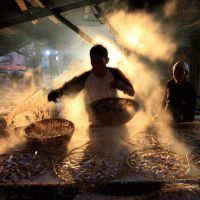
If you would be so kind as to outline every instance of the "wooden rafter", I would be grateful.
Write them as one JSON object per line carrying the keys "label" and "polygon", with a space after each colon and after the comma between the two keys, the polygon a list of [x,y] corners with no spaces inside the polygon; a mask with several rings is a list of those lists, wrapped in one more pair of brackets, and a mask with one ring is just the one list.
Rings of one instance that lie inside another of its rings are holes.
{"label": "wooden rafter", "polygon": [[[23,13],[19,16],[14,19],[16,20],[10,19],[6,19],[8,20],[2,21],[0,23],[0,29],[7,27],[9,27],[15,25],[20,24],[31,21],[39,19],[45,17],[51,16],[52,14],[52,12],[51,11],[44,8],[40,8],[36,13],[24,15]],[[60,13],[65,12],[76,9],[81,8],[86,6],[90,6],[96,4],[101,4],[99,3],[110,1],[108,0],[81,0],[81,1],[74,3],[51,9],[53,12]]]}
{"label": "wooden rafter", "polygon": [[52,14],[54,16],[60,21],[64,24],[66,25],[74,31],[83,38],[90,43],[93,44],[95,43],[94,40],[81,30],[65,18],[61,15],[60,14],[60,13],[53,11],[50,9],[44,0],[41,0],[41,1],[47,10],[49,10]]}
{"label": "wooden rafter", "polygon": [[14,51],[19,54],[20,54],[29,58],[33,58],[31,56],[23,51],[22,52],[16,49]]}
{"label": "wooden rafter", "polygon": [[[20,7],[21,11],[27,11],[28,9],[25,3],[24,4],[24,0],[15,0],[19,7]],[[37,20],[32,20],[31,22],[35,25],[37,22]],[[30,4],[34,6],[36,5],[34,4]],[[32,14],[31,10],[30,13]]]}
{"label": "wooden rafter", "polygon": [[44,7],[40,1],[38,0],[25,0],[28,1],[32,6],[37,7]]}
{"label": "wooden rafter", "polygon": [[21,35],[21,31],[18,29],[14,27],[10,27],[6,28],[0,29],[0,35],[15,35],[16,36]]}
{"label": "wooden rafter", "polygon": [[23,0],[15,0],[15,1],[18,5],[20,7],[21,11],[25,11],[28,10]]}
{"label": "wooden rafter", "polygon": [[48,16],[49,19],[55,23],[60,24],[59,20],[57,19],[53,16]]}

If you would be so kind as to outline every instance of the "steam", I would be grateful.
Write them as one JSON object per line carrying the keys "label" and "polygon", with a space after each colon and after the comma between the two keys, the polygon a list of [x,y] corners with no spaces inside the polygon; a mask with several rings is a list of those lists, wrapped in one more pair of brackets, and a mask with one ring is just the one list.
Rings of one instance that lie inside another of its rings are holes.
{"label": "steam", "polygon": [[[143,109],[142,108],[129,123],[131,127],[135,127],[131,131],[133,134],[146,128],[152,121],[153,116],[157,114],[164,92],[165,88],[161,83],[163,78],[168,75],[171,71],[173,59],[179,43],[173,40],[174,29],[166,31],[166,26],[164,29],[163,19],[159,20],[157,13],[149,13],[145,11],[136,11],[131,13],[127,13],[126,10],[121,10],[113,13],[109,18],[109,24],[114,30],[115,36],[119,45],[117,45],[111,40],[107,39],[100,35],[95,38],[95,41],[102,44],[108,48],[110,61],[107,66],[117,66],[126,75],[133,85],[136,93],[134,98],[142,105]],[[82,92],[74,98],[67,97],[59,102],[59,106],[61,106],[62,116],[74,122],[78,125],[88,123],[88,114],[85,107],[84,95]],[[74,61],[68,67],[68,71],[64,73],[53,82],[53,87],[57,88],[62,85],[66,81],[70,79],[75,75],[80,73],[90,68],[90,62],[85,60],[85,63]],[[167,114],[161,121],[162,127],[156,127],[161,134],[166,133],[166,128],[168,133],[172,132],[169,126],[171,119]],[[174,9],[176,9],[175,4],[167,4],[163,10],[165,10],[165,16],[169,16],[171,14],[167,11],[174,5]],[[130,98],[121,92],[119,92],[119,97]],[[167,63],[166,65],[162,66],[162,63]],[[88,60],[89,58],[89,49],[88,51]],[[63,82],[60,80],[63,78]]]}
{"label": "steam", "polygon": [[172,58],[172,56],[176,49],[176,45],[173,41],[170,36],[163,32],[162,27],[162,23],[157,20],[153,14],[147,13],[144,11],[140,11],[133,13],[128,14],[124,11],[120,11],[119,13],[114,14],[110,19],[110,23],[116,30],[120,44],[134,52],[139,55],[145,56],[149,58],[150,60],[155,61],[156,59],[160,59],[168,61]]}
{"label": "steam", "polygon": [[[120,68],[131,81],[136,92],[135,99],[139,101],[143,108],[134,117],[129,123],[129,131],[132,136],[136,133],[147,130],[148,126],[153,122],[152,119],[157,113],[161,103],[165,90],[165,85],[162,84],[162,80],[167,78],[172,69],[172,65],[176,51],[180,41],[175,41],[173,36],[176,32],[176,28],[167,29],[166,27],[170,28],[173,24],[167,25],[163,23],[164,19],[163,18],[159,20],[158,13],[149,13],[145,11],[138,11],[126,14],[128,13],[124,10],[115,13],[109,18],[109,22],[115,33],[118,41],[125,51],[120,53],[124,54],[124,60],[121,64]],[[168,137],[175,140],[172,126],[172,116],[168,113],[164,113],[159,120],[155,127],[158,133],[163,137]],[[164,13],[164,17],[171,17],[176,13],[179,1],[172,1],[167,3],[163,9]],[[185,146],[177,143],[178,146],[174,150],[178,153],[184,152],[183,149],[188,150]],[[166,63],[165,67],[162,66],[162,63]],[[187,12],[191,11],[188,7]],[[179,148],[181,151],[177,152]],[[124,96],[121,92],[120,95]],[[126,53],[128,49],[128,53]]]}
{"label": "steam", "polygon": [[64,98],[62,101],[61,117],[63,117],[70,120],[71,121],[77,126],[80,126],[89,125],[89,114],[86,110],[87,105],[86,105],[85,101],[84,101],[86,97],[85,97],[83,92],[80,92],[76,98],[72,97],[70,99],[70,95],[68,98]]}
{"label": "steam", "polygon": [[[30,119],[34,121],[36,117],[29,111],[27,111],[18,114],[14,113],[14,115],[8,115],[11,113],[18,107],[19,107],[35,93],[37,88],[37,78],[35,72],[37,69],[34,71],[30,69],[29,69],[25,72],[24,72],[23,76],[19,75],[14,76],[13,78],[11,74],[10,76],[12,77],[7,76],[8,80],[2,83],[0,88],[1,94],[1,104],[0,108],[1,112],[0,117],[7,121],[7,125],[6,129],[2,129],[2,127],[0,127],[0,131],[1,143],[0,152],[1,154],[11,150],[16,150],[17,145],[22,146],[26,141],[26,140],[24,136],[23,127],[24,127],[30,124],[30,123],[26,118],[26,114],[29,114]],[[8,123],[11,119],[12,121]],[[6,138],[4,137],[7,136]]]}
{"label": "steam", "polygon": [[[125,60],[124,65],[120,66],[122,70],[127,76],[133,84],[133,86],[136,92],[135,97],[143,105],[145,109],[136,115],[132,121],[135,128],[137,123],[142,130],[146,124],[150,123],[153,116],[157,114],[164,92],[164,88],[161,83],[163,77],[162,74],[162,66],[159,66],[158,61],[166,62],[170,64],[172,62],[177,45],[173,40],[171,36],[171,30],[169,33],[165,32],[164,34],[162,27],[162,21],[157,20],[154,14],[143,11],[138,11],[131,13],[127,13],[123,10],[113,14],[109,20],[112,27],[114,27],[119,42],[123,47],[131,52],[130,54],[125,54]],[[140,119],[143,125],[141,127]],[[169,71],[169,69],[165,69],[165,71]]]}
{"label": "steam", "polygon": [[[1,141],[0,154],[2,154],[6,153],[10,151],[16,151],[16,147],[20,147],[19,148],[23,147],[26,141],[26,139],[23,134],[23,130],[20,130],[16,131],[13,129],[7,129],[6,131],[8,132],[9,136],[8,138],[2,138]],[[2,132],[1,133],[2,135]]]}
{"label": "steam", "polygon": [[166,1],[166,3],[164,7],[163,6],[163,10],[165,18],[169,17],[171,18],[175,17],[185,19],[183,20],[188,20],[195,19],[196,16],[198,16],[199,10],[199,2],[197,1],[179,0],[169,0],[171,1]]}
{"label": "steam", "polygon": [[[136,93],[134,97],[139,103],[142,108],[127,125],[128,131],[131,135],[145,130],[152,121],[153,116],[157,114],[164,93],[165,87],[161,84],[162,80],[165,76],[166,72],[170,73],[172,69],[172,63],[178,44],[173,40],[172,33],[172,29],[168,32],[164,31],[162,21],[159,21],[154,14],[143,11],[139,11],[127,14],[126,11],[122,10],[114,13],[109,19],[109,23],[114,29],[115,36],[119,44],[118,46],[111,40],[100,35],[96,36],[95,39],[96,43],[101,43],[108,48],[110,61],[107,66],[118,67],[128,78],[132,83]],[[77,126],[89,124],[89,116],[87,110],[87,101],[84,95],[84,91],[76,95],[71,95],[61,98],[57,104],[61,112],[60,117],[63,117],[73,122]],[[91,68],[89,57],[89,48],[86,60],[72,61],[65,72],[64,72],[52,82],[51,88],[60,88],[65,82]],[[173,131],[170,125],[171,121],[171,116],[165,114],[156,128],[159,134],[166,137],[171,137]],[[113,138],[112,132],[115,132],[114,136],[117,137],[116,128],[106,130],[107,136]],[[120,140],[116,139],[115,142],[115,150],[122,148],[122,146],[120,147]],[[100,148],[106,142],[103,138],[100,144],[95,145],[96,148]],[[132,98],[119,91],[119,97]],[[108,149],[104,148],[105,153],[111,151]],[[86,131],[83,137],[88,137]],[[162,63],[168,63],[162,67]],[[110,146],[112,142],[109,139]],[[119,146],[117,147],[117,142]]]}
{"label": "steam", "polygon": [[[107,66],[116,66],[126,75],[133,85],[136,93],[134,97],[140,104],[142,108],[128,124],[130,128],[131,135],[146,129],[148,124],[152,122],[152,117],[157,114],[165,89],[161,82],[171,73],[174,56],[179,42],[174,40],[173,36],[176,32],[176,27],[171,28],[175,23],[166,25],[163,21],[167,18],[172,18],[177,16],[177,13],[180,13],[180,7],[185,10],[189,18],[193,18],[192,13],[196,14],[197,10],[195,6],[197,2],[193,1],[193,3],[187,6],[189,1],[175,0],[173,1],[168,1],[163,8],[160,8],[160,13],[150,13],[146,11],[136,11],[131,13],[124,10],[114,12],[109,18],[109,23],[114,30],[115,38],[117,39],[118,45],[112,40],[99,35],[95,36],[95,41],[104,45],[108,48],[110,60]],[[76,126],[89,124],[88,114],[84,92],[82,92],[76,95],[71,95],[64,98],[60,99],[57,105],[61,112],[60,117],[63,117],[74,122]],[[89,45],[88,48],[78,51],[85,55],[83,60],[73,60],[69,65],[64,67],[64,71],[55,79],[49,84],[50,77],[45,73],[39,82],[44,86],[49,86],[53,89],[61,87],[65,82],[87,70],[91,69],[89,57]],[[35,89],[34,71],[27,71],[23,79],[23,82],[10,87],[10,84],[4,86],[9,89],[10,93],[6,91],[11,96],[13,87],[13,91],[19,90],[19,93],[24,94],[17,98],[20,102],[20,98],[28,97]],[[156,129],[162,135],[172,135],[172,130],[170,125],[171,121],[171,115],[164,115]],[[121,92],[119,92],[119,97],[131,98]],[[16,145],[19,141],[17,138],[16,141],[11,143]],[[179,28],[178,22],[176,22],[177,28]],[[76,58],[80,58],[78,54]],[[16,107],[20,104],[16,103]],[[78,48],[77,43],[75,48]]]}
{"label": "steam", "polygon": [[[58,76],[58,77],[53,80],[51,84],[51,88],[56,88],[56,89],[63,86],[63,84],[71,79],[75,76],[77,76],[89,69],[91,68],[90,65],[90,64],[87,59],[83,60],[75,60],[71,61],[69,65],[68,66],[64,66],[65,71]],[[88,58],[89,56],[89,50],[88,52]]]}

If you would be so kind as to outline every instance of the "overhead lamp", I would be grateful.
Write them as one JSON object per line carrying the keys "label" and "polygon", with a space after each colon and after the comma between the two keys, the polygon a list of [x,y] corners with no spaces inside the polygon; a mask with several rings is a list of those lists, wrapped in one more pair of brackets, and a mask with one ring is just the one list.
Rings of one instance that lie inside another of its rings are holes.
{"label": "overhead lamp", "polygon": [[50,55],[50,51],[48,49],[46,52],[46,55]]}

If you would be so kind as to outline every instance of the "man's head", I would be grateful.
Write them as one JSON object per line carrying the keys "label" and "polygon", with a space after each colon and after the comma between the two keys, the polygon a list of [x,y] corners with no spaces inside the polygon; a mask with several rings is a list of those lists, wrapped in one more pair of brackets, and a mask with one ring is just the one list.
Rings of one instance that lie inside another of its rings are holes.
{"label": "man's head", "polygon": [[98,55],[104,57],[106,60],[108,57],[108,50],[103,46],[99,44],[94,46],[93,46],[90,51],[90,56],[93,55]]}
{"label": "man's head", "polygon": [[185,79],[188,80],[189,76],[189,67],[187,63],[183,61],[178,61],[173,67],[173,76],[176,81],[181,82]]}
{"label": "man's head", "polygon": [[103,76],[104,73],[105,75],[105,69],[107,68],[106,64],[109,62],[108,53],[107,49],[101,45],[96,45],[92,47],[90,51],[91,64],[93,69],[92,69],[95,75],[99,76]]}

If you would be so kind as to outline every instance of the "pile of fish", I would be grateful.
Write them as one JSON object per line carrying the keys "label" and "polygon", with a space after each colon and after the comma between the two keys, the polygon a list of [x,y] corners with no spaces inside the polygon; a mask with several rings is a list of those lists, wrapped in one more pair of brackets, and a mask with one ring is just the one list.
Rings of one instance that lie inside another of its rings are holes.
{"label": "pile of fish", "polygon": [[121,165],[120,164],[116,159],[110,157],[106,157],[102,156],[102,157],[93,155],[88,153],[82,153],[78,152],[80,153],[74,153],[65,157],[57,162],[55,163],[54,168],[55,173],[61,178],[65,180],[70,183],[74,183],[76,182],[80,183],[85,182],[105,182],[111,180],[119,174]]}
{"label": "pile of fish", "polygon": [[196,167],[200,169],[200,149],[198,148],[193,150],[189,153],[188,157],[191,163]]}
{"label": "pile of fish", "polygon": [[184,156],[178,155],[175,153],[170,151],[164,150],[144,149],[140,150],[138,150],[130,154],[127,161],[129,166],[135,171],[143,175],[148,176],[155,178],[168,179],[175,178],[179,178],[183,176],[188,172],[190,168],[188,159]]}
{"label": "pile of fish", "polygon": [[12,153],[6,154],[1,155],[0,160],[0,182],[7,183],[11,183],[20,182],[26,179],[34,179],[46,173],[52,166],[51,160],[48,158],[43,157],[42,155],[38,155],[37,152],[33,153],[34,152],[16,152]]}
{"label": "pile of fish", "polygon": [[195,145],[199,146],[200,144],[200,133],[199,129],[194,129],[196,128],[191,129],[187,128],[176,128],[175,131],[177,138],[182,141],[186,143],[187,144],[191,145]]}

